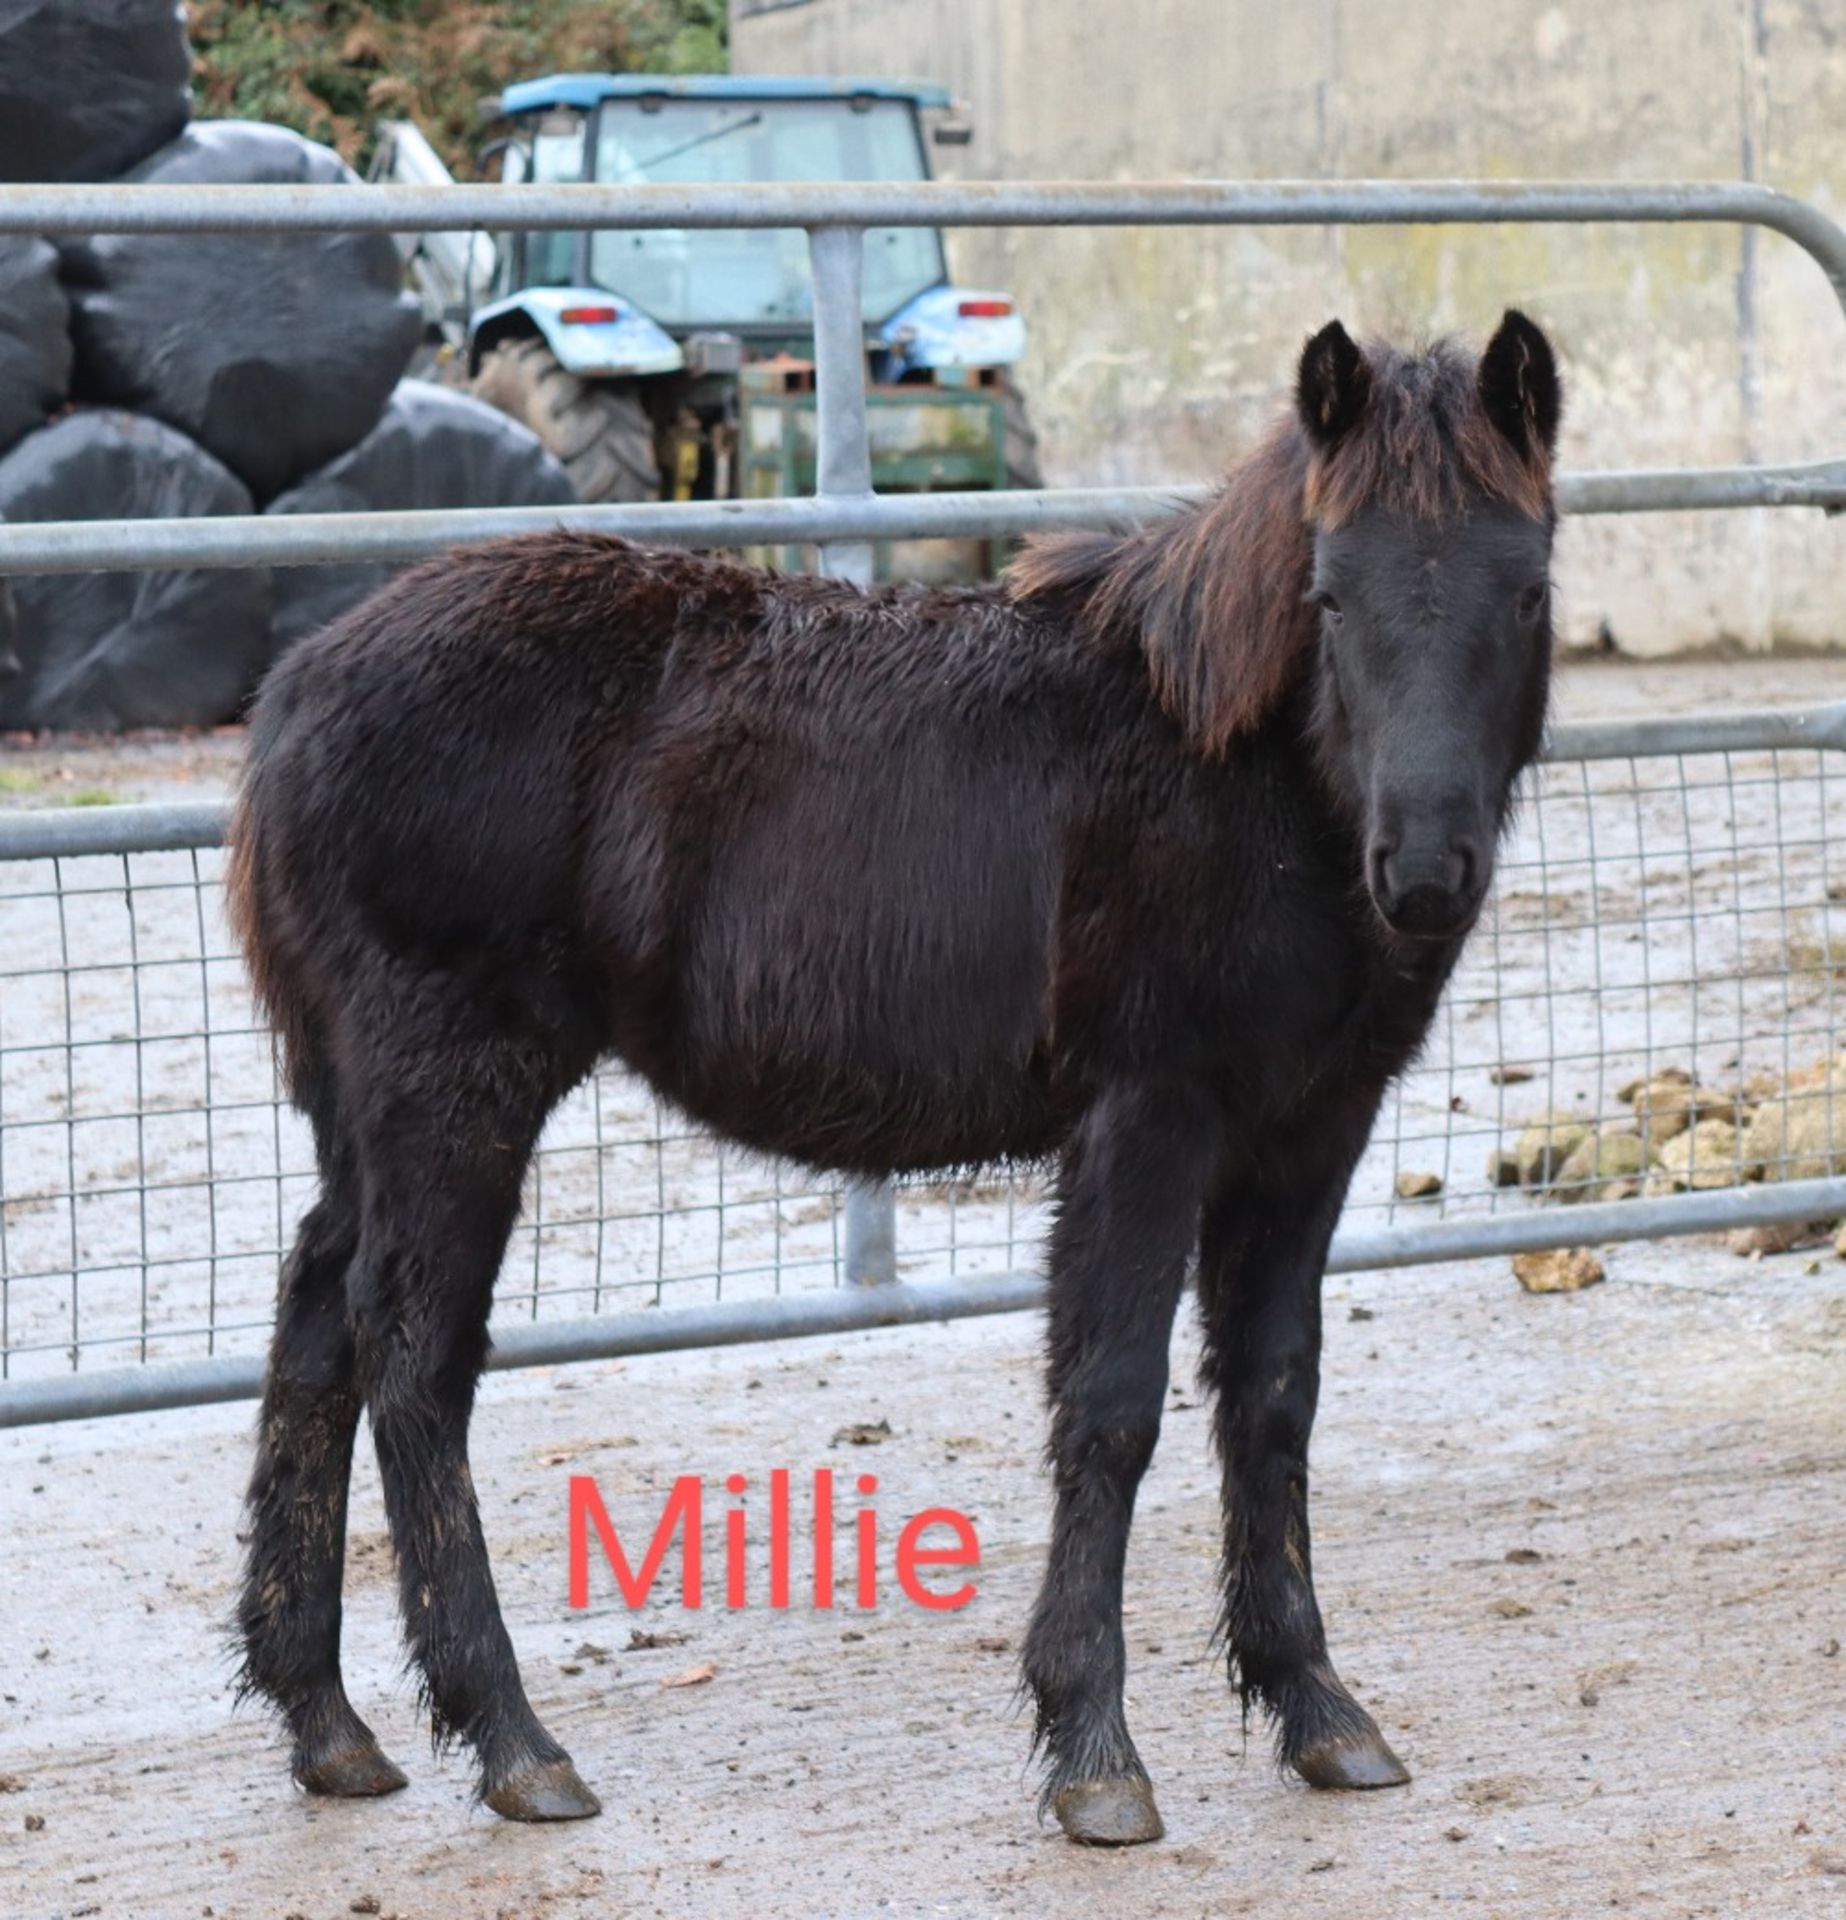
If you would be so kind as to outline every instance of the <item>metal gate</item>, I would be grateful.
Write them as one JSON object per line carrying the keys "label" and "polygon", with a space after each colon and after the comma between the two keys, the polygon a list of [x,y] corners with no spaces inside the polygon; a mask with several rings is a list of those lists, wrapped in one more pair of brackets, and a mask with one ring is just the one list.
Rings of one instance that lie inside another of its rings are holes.
{"label": "metal gate", "polygon": [[[1429,1052],[1395,1092],[1355,1182],[1331,1265],[1346,1269],[1846,1214],[1846,1076],[1837,1151],[1832,1121],[1846,886],[1827,828],[1846,743],[1845,704],[1816,711],[1559,729],[1502,865],[1493,904],[1446,999]],[[315,1184],[304,1129],[283,1104],[217,899],[225,808],[211,804],[0,816],[0,1425],[244,1397],[257,1393],[276,1261]],[[829,572],[864,579],[871,538],[995,537],[1047,526],[1120,525],[1172,510],[1186,493],[1153,489],[872,497],[866,451],[859,287],[864,229],[892,225],[1724,220],[1772,227],[1814,256],[1846,308],[1846,234],[1812,207],[1760,188],[1370,183],[1258,186],[183,188],[0,188],[0,232],[804,226],[813,261],[820,448],[815,500],[0,526],[0,573],[410,559],[464,540],[563,525],[699,547],[819,542]],[[986,1181],[858,1188],[752,1161],[695,1133],[628,1076],[605,1071],[565,1104],[542,1141],[495,1304],[495,1365],[521,1365],[1009,1310],[1039,1299],[1031,1258],[1045,1216],[1042,1178],[1029,1170]],[[1789,466],[1560,476],[1559,502],[1574,513],[1775,505],[1846,507],[1846,459]],[[1728,1124],[1732,1158],[1673,1149],[1664,1104],[1621,1095],[1665,1072],[1684,1074],[1709,1148]],[[1596,1123],[1641,1140],[1634,1177],[1561,1164]],[[1500,1185],[1520,1147],[1542,1176],[1537,1187]]]}

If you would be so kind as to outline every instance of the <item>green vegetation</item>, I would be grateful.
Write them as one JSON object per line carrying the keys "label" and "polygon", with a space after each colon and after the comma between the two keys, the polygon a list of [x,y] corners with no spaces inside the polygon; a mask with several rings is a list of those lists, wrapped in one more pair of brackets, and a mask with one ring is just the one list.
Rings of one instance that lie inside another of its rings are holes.
{"label": "green vegetation", "polygon": [[192,0],[189,9],[198,110],[204,116],[246,118],[281,123],[332,146],[361,169],[369,157],[376,120],[408,117],[418,123],[459,177],[472,176],[472,153],[483,138],[477,104],[511,82],[562,70],[726,71],[726,0],[349,0]]}
{"label": "green vegetation", "polygon": [[60,791],[61,783],[70,781],[72,777],[67,769],[38,770],[27,768],[0,767],[0,795],[41,795],[56,805],[79,807],[116,805],[118,797],[114,792],[100,787],[70,787]]}

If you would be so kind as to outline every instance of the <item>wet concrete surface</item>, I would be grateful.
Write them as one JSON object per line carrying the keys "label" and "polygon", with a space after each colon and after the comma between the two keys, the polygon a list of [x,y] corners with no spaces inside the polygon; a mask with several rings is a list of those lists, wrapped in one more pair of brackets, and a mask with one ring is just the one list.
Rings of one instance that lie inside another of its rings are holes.
{"label": "wet concrete surface", "polygon": [[[607,1808],[600,1820],[547,1830],[506,1825],[475,1806],[461,1758],[432,1759],[395,1636],[390,1556],[370,1453],[363,1445],[348,1566],[347,1685],[412,1784],[384,1801],[314,1804],[289,1785],[279,1745],[259,1714],[232,1710],[226,1644],[250,1409],[214,1409],[0,1434],[0,1911],[11,1916],[263,1920],[376,1912],[413,1920],[540,1920],[546,1916],[1225,1916],[1798,1916],[1846,1913],[1846,1265],[1805,1252],[1748,1263],[1707,1242],[1608,1249],[1609,1283],[1576,1296],[1527,1297],[1500,1261],[1331,1281],[1327,1376],[1314,1459],[1318,1582],[1340,1668],[1415,1776],[1392,1794],[1322,1797],[1276,1774],[1259,1728],[1245,1742],[1210,1636],[1216,1481],[1183,1327],[1162,1448],[1144,1489],[1129,1573],[1130,1714],[1168,1829],[1162,1843],[1119,1853],[1075,1848],[1037,1819],[1014,1661],[1046,1540],[1035,1316],[490,1377],[476,1422],[475,1466],[504,1605],[534,1701]],[[840,1605],[767,1609],[759,1538],[744,1610],[721,1605],[722,1476],[744,1472],[755,1528],[770,1467],[794,1469],[799,1571],[807,1472],[832,1466],[841,1488]],[[634,1558],[679,1473],[707,1476],[707,1604],[683,1610],[672,1559],[643,1615],[631,1614],[598,1564],[587,1611],[567,1607],[567,1482],[591,1473]],[[926,1613],[890,1586],[890,1545],[904,1517],[931,1503],[968,1512],[983,1545],[978,1598],[960,1612]],[[843,1526],[864,1472],[877,1474],[885,1589],[871,1612],[852,1607]],[[834,1437],[884,1420],[891,1437],[860,1447]],[[637,1626],[670,1643],[631,1651]]]}

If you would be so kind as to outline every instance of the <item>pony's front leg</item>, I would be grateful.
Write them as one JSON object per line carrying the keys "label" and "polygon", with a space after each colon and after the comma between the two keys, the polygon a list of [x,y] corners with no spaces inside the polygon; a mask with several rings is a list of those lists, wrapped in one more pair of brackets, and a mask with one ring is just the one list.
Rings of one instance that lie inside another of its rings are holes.
{"label": "pony's front leg", "polygon": [[1347,1153],[1329,1145],[1277,1156],[1263,1176],[1224,1189],[1207,1202],[1201,1233],[1199,1291],[1205,1338],[1202,1378],[1215,1397],[1215,1431],[1223,1466],[1224,1628],[1232,1675],[1245,1709],[1258,1700],[1275,1720],[1279,1760],[1316,1788],[1371,1788],[1405,1784],[1411,1776],[1333,1670],[1312,1582],[1308,1510],[1308,1447],[1318,1396],[1321,1331],[1320,1288],[1326,1253],[1363,1134]]}
{"label": "pony's front leg", "polygon": [[1051,1244],[1048,1391],[1052,1414],[1049,1454],[1057,1500],[1048,1563],[1025,1648],[1024,1676],[1037,1704],[1037,1738],[1047,1762],[1045,1798],[1072,1840],[1118,1846],[1157,1839],[1163,1831],[1151,1787],[1126,1725],[1123,1702],[1125,1655],[1121,1618],[1124,1565],[1137,1487],[1155,1449],[1167,1382],[1170,1331],[1218,1138],[1213,1116],[1198,1100],[1177,1090],[1139,1086],[1113,1090],[1093,1107],[1064,1159]]}

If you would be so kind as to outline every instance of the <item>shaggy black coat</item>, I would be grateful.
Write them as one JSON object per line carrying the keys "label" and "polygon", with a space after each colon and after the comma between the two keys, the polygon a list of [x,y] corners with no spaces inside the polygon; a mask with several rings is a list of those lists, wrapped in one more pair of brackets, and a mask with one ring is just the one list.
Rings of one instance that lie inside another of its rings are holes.
{"label": "shaggy black coat", "polygon": [[[285,1269],[256,1473],[243,1625],[247,1683],[283,1710],[304,1785],[339,1793],[401,1784],[344,1698],[337,1660],[345,1483],[358,1407],[370,1407],[400,1566],[405,1618],[438,1728],[476,1746],[489,1804],[518,1817],[561,1817],[596,1805],[526,1704],[489,1575],[464,1452],[490,1297],[530,1153],[552,1105],[602,1058],[614,1055],[711,1130],[763,1152],[864,1175],[1058,1156],[1049,1375],[1058,1520],[1026,1659],[1058,1815],[1083,1840],[1152,1838],[1159,1821],[1122,1714],[1121,1576],[1135,1489],[1157,1434],[1173,1308],[1195,1253],[1226,1480],[1226,1633],[1235,1677],[1278,1716],[1283,1756],[1320,1784],[1381,1784],[1403,1772],[1330,1666],[1308,1571],[1305,1456],[1317,1382],[1319,1269],[1347,1181],[1387,1084],[1419,1047],[1478,900],[1515,776],[1539,745],[1549,627],[1499,607],[1511,567],[1545,569],[1557,383],[1541,333],[1511,314],[1486,355],[1360,353],[1336,326],[1309,343],[1296,412],[1207,504],[1142,533],[1040,542],[997,588],[872,591],[565,533],[459,552],[413,571],[280,663],[260,697],[234,833],[233,910],[296,1097],[315,1125],[324,1190]],[[1427,856],[1379,813],[1381,791],[1418,814],[1417,705],[1377,663],[1463,645],[1477,758],[1479,831],[1459,812]],[[1417,577],[1457,583],[1435,614],[1371,609],[1378,636],[1349,658],[1333,629],[1361,623],[1367,584],[1428,547]]]}

